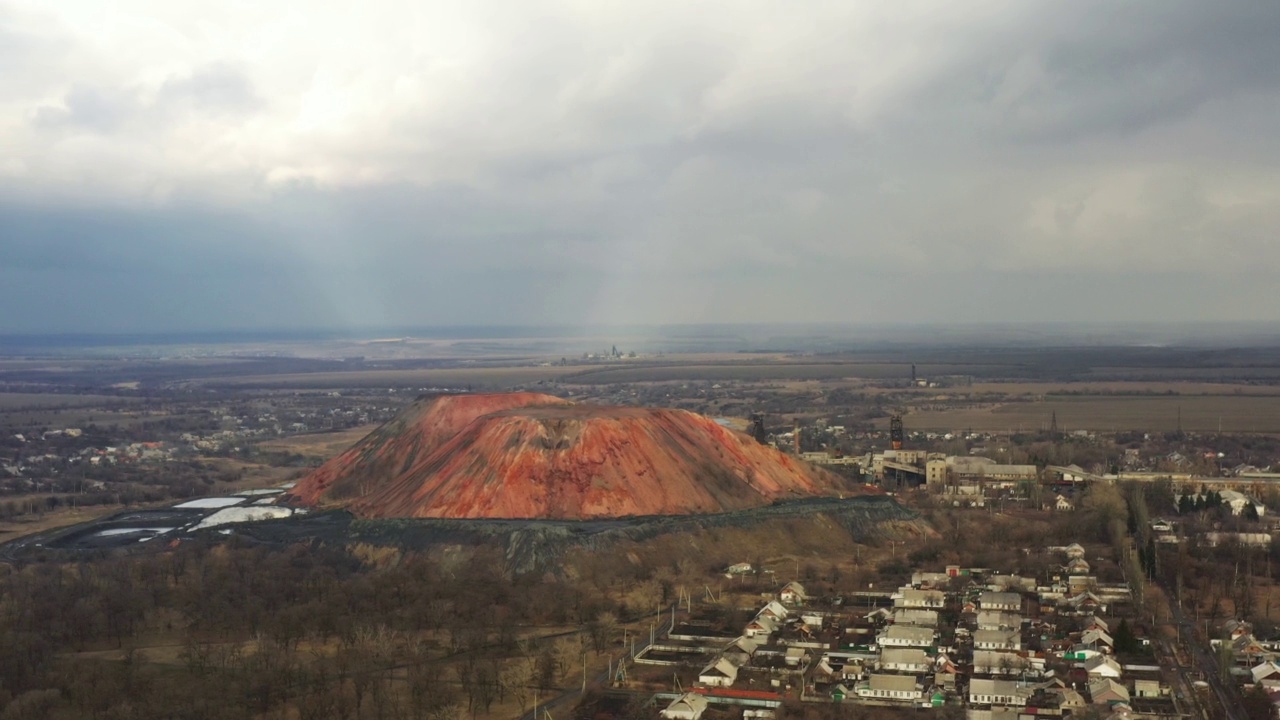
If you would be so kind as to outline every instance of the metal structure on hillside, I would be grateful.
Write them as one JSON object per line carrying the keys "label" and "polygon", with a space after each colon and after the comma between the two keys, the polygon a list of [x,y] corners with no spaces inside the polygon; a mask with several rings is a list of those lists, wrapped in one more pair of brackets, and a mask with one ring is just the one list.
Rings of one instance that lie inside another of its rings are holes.
{"label": "metal structure on hillside", "polygon": [[889,431],[892,450],[900,450],[903,448],[904,434],[903,423],[901,415],[895,414],[890,417],[890,424]]}

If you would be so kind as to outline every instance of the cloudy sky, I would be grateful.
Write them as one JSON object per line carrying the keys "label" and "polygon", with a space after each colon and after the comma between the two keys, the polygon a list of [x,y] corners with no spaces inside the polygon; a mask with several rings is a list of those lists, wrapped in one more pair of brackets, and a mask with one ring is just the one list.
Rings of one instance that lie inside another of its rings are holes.
{"label": "cloudy sky", "polygon": [[0,0],[0,333],[471,324],[804,321],[1280,320],[1280,3],[1130,2],[660,2],[556,1],[391,2],[119,0],[115,2]]}

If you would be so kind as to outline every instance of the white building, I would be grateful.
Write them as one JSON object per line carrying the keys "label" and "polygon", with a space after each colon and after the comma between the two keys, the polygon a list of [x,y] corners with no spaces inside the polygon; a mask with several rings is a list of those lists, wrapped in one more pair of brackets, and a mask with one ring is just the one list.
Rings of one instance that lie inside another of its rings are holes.
{"label": "white building", "polygon": [[1119,678],[1122,674],[1122,669],[1119,663],[1108,656],[1102,655],[1098,655],[1085,661],[1084,667],[1091,681],[1097,678]]}
{"label": "white building", "polygon": [[1015,676],[1032,670],[1032,664],[1029,659],[1012,652],[1004,652],[988,650],[974,650],[973,655],[973,674],[978,675],[994,675]]}
{"label": "white building", "polygon": [[784,586],[779,595],[781,601],[786,604],[802,604],[808,597],[804,587],[798,582],[793,581]]}
{"label": "white building", "polygon": [[698,720],[707,709],[708,702],[705,697],[696,693],[686,693],[675,700],[659,714],[666,720]]}
{"label": "white building", "polygon": [[1017,631],[987,630],[980,630],[973,633],[973,646],[975,650],[1015,651],[1021,649],[1021,634]]}
{"label": "white building", "polygon": [[1020,614],[1003,611],[981,610],[977,613],[976,624],[978,630],[1016,630],[1022,627],[1022,619]]}
{"label": "white building", "polygon": [[997,611],[1020,612],[1022,608],[1022,596],[1016,593],[1000,592],[985,592],[979,597],[978,606],[981,610]]}
{"label": "white building", "polygon": [[939,609],[945,606],[945,595],[942,591],[928,590],[920,590],[912,588],[904,588],[894,594],[894,607],[925,609]]}
{"label": "white building", "polygon": [[893,622],[897,624],[912,625],[935,628],[938,624],[938,614],[936,610],[931,610],[908,608],[896,608],[893,612],[892,616]]}
{"label": "white building", "polygon": [[738,669],[734,664],[724,657],[719,657],[702,669],[699,675],[699,682],[709,687],[730,687],[736,680]]}
{"label": "white building", "polygon": [[1029,689],[1011,680],[987,679],[974,678],[970,681],[969,696],[969,704],[976,705],[1011,706],[1020,707],[1025,705],[1030,695]]}
{"label": "white building", "polygon": [[923,693],[916,683],[916,679],[912,676],[904,675],[891,675],[873,674],[866,683],[860,684],[857,689],[857,694],[861,697],[879,699],[907,701],[918,701],[922,699]]}
{"label": "white building", "polygon": [[922,674],[931,669],[932,663],[922,648],[887,648],[881,653],[879,661],[879,669],[883,671]]}
{"label": "white building", "polygon": [[922,648],[931,646],[935,642],[936,634],[933,629],[925,627],[906,625],[891,625],[883,630],[877,637],[877,642],[882,648],[897,647],[918,647]]}

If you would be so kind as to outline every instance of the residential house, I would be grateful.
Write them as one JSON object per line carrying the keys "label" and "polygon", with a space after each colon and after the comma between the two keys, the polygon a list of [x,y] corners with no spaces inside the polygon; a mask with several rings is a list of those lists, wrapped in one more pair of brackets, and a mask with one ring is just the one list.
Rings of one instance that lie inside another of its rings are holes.
{"label": "residential house", "polygon": [[1103,655],[1099,655],[1085,661],[1084,667],[1090,679],[1101,678],[1119,678],[1122,674],[1122,670],[1120,664],[1111,657]]}
{"label": "residential house", "polygon": [[1019,707],[1025,705],[1030,693],[1030,689],[1012,680],[989,679],[975,678],[970,681],[969,690],[969,701],[970,705],[991,706],[1010,706]]}
{"label": "residential house", "polygon": [[1135,679],[1133,696],[1137,698],[1160,698],[1165,696],[1167,690],[1158,679]]}
{"label": "residential house", "polygon": [[802,604],[808,597],[804,587],[799,582],[791,581],[779,593],[780,600],[786,604]]}
{"label": "residential house", "polygon": [[883,648],[890,647],[929,647],[935,642],[936,632],[931,628],[909,625],[895,625],[887,626],[877,637],[877,644]]}
{"label": "residential house", "polygon": [[790,615],[790,611],[781,603],[777,601],[769,601],[757,614],[757,616],[768,616],[778,621],[784,620]]}
{"label": "residential house", "polygon": [[1022,608],[1022,597],[1019,593],[997,592],[986,592],[979,597],[978,606],[981,610],[1020,612]]}
{"label": "residential house", "polygon": [[911,584],[917,588],[928,589],[946,587],[951,579],[946,573],[928,572],[915,572],[912,576]]}
{"label": "residential house", "polygon": [[1266,510],[1265,506],[1243,493],[1232,490],[1224,490],[1219,493],[1224,505],[1230,508],[1233,515],[1241,515],[1251,504],[1259,517],[1264,515]]}
{"label": "residential house", "polygon": [[747,665],[758,649],[759,645],[756,641],[745,636],[741,636],[729,644],[724,650],[722,654],[737,665],[742,666]]}
{"label": "residential house", "polygon": [[965,717],[966,720],[1019,720],[1020,714],[1017,709],[997,706],[990,709],[976,708],[970,708],[966,710]]}
{"label": "residential house", "polygon": [[932,663],[922,648],[887,648],[880,654],[879,665],[879,670],[889,672],[922,674],[931,669]]}
{"label": "residential house", "polygon": [[1077,613],[1092,613],[1099,610],[1105,610],[1106,606],[1100,597],[1092,592],[1086,591],[1071,596],[1064,599],[1059,608],[1059,612],[1069,611]]}
{"label": "residential house", "polygon": [[998,574],[990,577],[987,582],[988,588],[994,591],[1001,592],[1019,592],[1021,591],[1030,592],[1035,590],[1037,585],[1035,578],[1012,575]]}
{"label": "residential house", "polygon": [[1074,509],[1074,505],[1064,496],[1060,494],[1056,494],[1054,502],[1054,510],[1059,511],[1070,511]]}
{"label": "residential house", "polygon": [[867,681],[858,686],[857,693],[860,697],[878,699],[909,701],[920,701],[923,696],[922,690],[917,685],[915,677],[907,675],[872,674]]}
{"label": "residential house", "polygon": [[1074,689],[1066,687],[1060,688],[1053,688],[1048,691],[1059,695],[1059,708],[1063,711],[1071,712],[1085,708],[1087,705],[1082,695]]}
{"label": "residential house", "polygon": [[1088,686],[1091,702],[1096,705],[1119,703],[1129,703],[1130,695],[1126,687],[1113,679],[1107,678],[1100,678],[1089,682]]}
{"label": "residential house", "polygon": [[894,595],[894,607],[925,609],[939,609],[945,606],[945,595],[942,591],[930,590],[920,590],[912,588],[904,588]]}
{"label": "residential house", "polygon": [[1097,628],[1085,630],[1081,635],[1080,644],[1095,648],[1100,651],[1109,652],[1114,649],[1114,642],[1111,636],[1104,630]]}
{"label": "residential house", "polygon": [[1237,661],[1252,665],[1265,660],[1273,659],[1274,654],[1256,640],[1253,634],[1238,636],[1230,642],[1232,652]]}
{"label": "residential house", "polygon": [[1021,649],[1021,632],[1013,631],[989,630],[980,630],[973,633],[973,646],[975,650],[988,650],[1013,651]]}
{"label": "residential house", "polygon": [[1073,543],[1065,547],[1065,552],[1068,558],[1074,559],[1075,558],[1083,558],[1085,555],[1085,551],[1083,547],[1077,543]]}
{"label": "residential house", "polygon": [[1253,629],[1251,623],[1234,618],[1224,622],[1222,628],[1223,633],[1232,640],[1241,636],[1252,634]]}
{"label": "residential house", "polygon": [[708,707],[708,700],[702,695],[690,692],[684,694],[675,700],[659,714],[666,720],[699,720]]}
{"label": "residential house", "polygon": [[1253,684],[1262,684],[1265,686],[1275,686],[1280,685],[1280,664],[1273,660],[1269,660],[1250,668]]}
{"label": "residential house", "polygon": [[914,625],[926,627],[936,627],[938,624],[938,613],[934,610],[929,610],[909,608],[895,608],[892,614],[893,622],[897,624]]}
{"label": "residential house", "polygon": [[737,679],[738,667],[726,658],[718,657],[703,668],[699,674],[699,682],[708,687],[730,687]]}
{"label": "residential house", "polygon": [[773,618],[761,614],[745,626],[744,631],[744,637],[755,639],[765,640],[776,631],[778,626]]}
{"label": "residential house", "polygon": [[1082,624],[1083,631],[1086,631],[1096,629],[1109,633],[1110,631],[1109,624],[1100,618],[1094,616],[1090,616],[1085,618]]}
{"label": "residential house", "polygon": [[1011,630],[1020,629],[1022,625],[1022,619],[1019,614],[1001,611],[987,610],[980,610],[976,616],[976,625],[978,630]]}
{"label": "residential house", "polygon": [[1004,652],[988,650],[974,650],[973,655],[973,675],[1002,675],[1013,676],[1021,674],[1030,670],[1032,665],[1030,660],[1013,652]]}
{"label": "residential house", "polygon": [[1074,645],[1062,653],[1063,659],[1071,661],[1085,662],[1102,655],[1096,648],[1083,645]]}
{"label": "residential house", "polygon": [[1091,570],[1090,564],[1082,558],[1073,558],[1064,566],[1064,570],[1069,573],[1075,575],[1088,575]]}

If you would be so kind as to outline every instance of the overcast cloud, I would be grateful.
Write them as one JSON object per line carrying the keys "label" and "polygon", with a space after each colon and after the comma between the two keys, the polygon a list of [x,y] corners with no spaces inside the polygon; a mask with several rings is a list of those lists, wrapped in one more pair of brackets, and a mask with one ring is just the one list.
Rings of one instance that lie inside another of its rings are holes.
{"label": "overcast cloud", "polygon": [[1274,295],[1280,264],[1280,3],[1128,2],[600,2],[247,2],[0,0],[0,331],[151,330],[304,326],[762,321],[1280,320]]}

